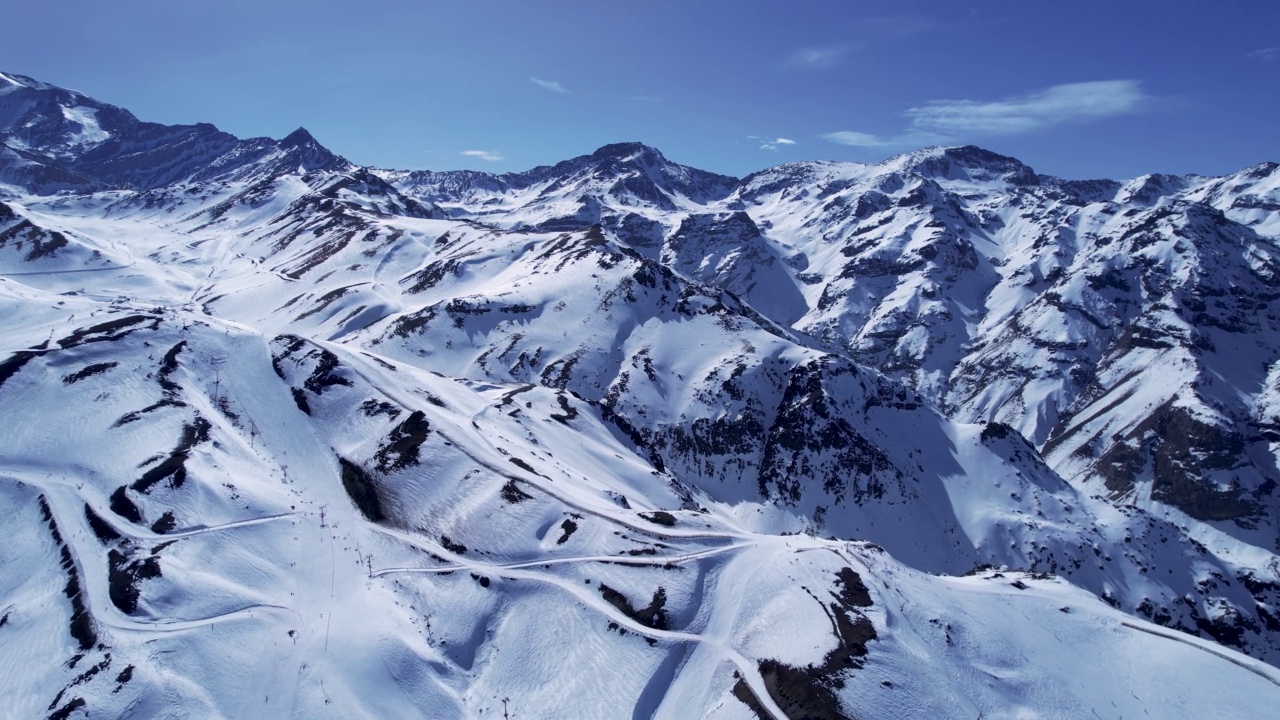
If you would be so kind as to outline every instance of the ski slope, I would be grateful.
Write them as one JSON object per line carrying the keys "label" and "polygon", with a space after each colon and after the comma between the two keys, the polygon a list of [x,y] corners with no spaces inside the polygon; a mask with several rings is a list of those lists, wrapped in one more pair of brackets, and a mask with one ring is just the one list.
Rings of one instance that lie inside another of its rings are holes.
{"label": "ski slope", "polygon": [[8,154],[0,162],[0,464],[0,496],[11,523],[0,561],[0,670],[13,717],[664,717],[771,718],[1265,716],[1280,697],[1280,566],[1274,544],[1275,340],[1270,323],[1275,245],[1274,166],[1257,166],[1227,178],[1155,177],[1086,186],[1039,176],[1016,161],[973,148],[930,149],[877,164],[785,164],[739,181],[672,164],[654,149],[626,142],[555,166],[502,176],[369,170],[342,161],[301,130],[282,140],[239,140],[208,126],[159,126],[72,92],[4,73],[0,96],[23,121],[0,129]]}

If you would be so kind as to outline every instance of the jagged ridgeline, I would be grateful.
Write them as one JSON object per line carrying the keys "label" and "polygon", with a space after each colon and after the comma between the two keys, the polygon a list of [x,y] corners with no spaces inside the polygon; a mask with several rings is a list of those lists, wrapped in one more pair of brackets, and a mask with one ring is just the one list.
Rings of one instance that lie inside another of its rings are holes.
{"label": "jagged ridgeline", "polygon": [[1280,171],[1265,163],[1222,178],[1152,175],[1125,182],[1058,180],[982,148],[931,148],[875,164],[796,162],[737,179],[682,166],[642,143],[607,145],[591,154],[521,173],[399,171],[355,166],[300,129],[283,139],[238,139],[209,125],[167,126],[33,78],[0,73],[0,408],[0,502],[10,520],[0,562],[1,683],[17,717],[162,716],[177,706],[198,717],[625,717],[825,718],[1132,715],[1266,717],[1280,700],[1280,511],[1276,443],[1280,443]]}

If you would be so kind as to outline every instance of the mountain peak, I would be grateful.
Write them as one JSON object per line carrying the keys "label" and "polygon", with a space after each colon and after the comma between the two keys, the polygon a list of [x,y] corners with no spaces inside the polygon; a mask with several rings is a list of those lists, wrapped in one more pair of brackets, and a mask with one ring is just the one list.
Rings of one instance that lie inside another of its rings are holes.
{"label": "mountain peak", "polygon": [[1275,172],[1280,166],[1277,162],[1266,161],[1240,171],[1247,177],[1255,179],[1265,178]]}
{"label": "mountain peak", "polygon": [[1021,167],[1026,166],[1015,158],[1003,155],[976,145],[966,145],[964,146],[943,148],[942,153],[946,156],[959,161],[990,166],[1000,166],[1015,165]]}
{"label": "mountain peak", "polygon": [[319,144],[309,131],[300,126],[280,141],[280,146],[287,148],[299,147],[308,144],[315,145]]}
{"label": "mountain peak", "polygon": [[39,90],[53,90],[59,88],[23,75],[9,72],[0,72],[0,89],[10,89],[22,87]]}
{"label": "mountain peak", "polygon": [[1007,156],[973,145],[960,146],[932,146],[883,161],[882,165],[893,166],[937,179],[980,180],[1001,180],[1018,184],[1035,183],[1037,178],[1034,170],[1015,158]]}
{"label": "mountain peak", "polygon": [[594,155],[623,155],[646,150],[658,153],[656,149],[641,142],[635,141],[626,141],[624,142],[610,143],[602,146],[595,151]]}
{"label": "mountain peak", "polygon": [[643,163],[651,163],[665,162],[666,158],[655,148],[639,142],[623,142],[604,145],[589,156],[591,160],[598,161],[610,160],[623,162],[637,160]]}

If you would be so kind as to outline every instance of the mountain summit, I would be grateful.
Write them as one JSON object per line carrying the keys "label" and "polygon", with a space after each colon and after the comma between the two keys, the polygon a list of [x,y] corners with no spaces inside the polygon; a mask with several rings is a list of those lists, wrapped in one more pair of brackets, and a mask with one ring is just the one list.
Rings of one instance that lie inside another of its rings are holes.
{"label": "mountain summit", "polygon": [[520,221],[522,227],[582,229],[598,223],[645,224],[653,219],[644,217],[647,209],[664,214],[720,200],[728,196],[738,184],[736,179],[673,163],[656,149],[638,142],[607,144],[591,154],[518,173],[492,174],[473,171],[442,171],[386,172],[382,174],[407,193],[442,206],[459,215],[495,218],[513,208],[524,208],[528,217]]}
{"label": "mountain summit", "polygon": [[881,165],[915,173],[940,180],[958,180],[976,182],[999,180],[1016,184],[1035,184],[1039,179],[1031,168],[1014,158],[1006,156],[975,146],[958,147],[932,147],[887,160]]}

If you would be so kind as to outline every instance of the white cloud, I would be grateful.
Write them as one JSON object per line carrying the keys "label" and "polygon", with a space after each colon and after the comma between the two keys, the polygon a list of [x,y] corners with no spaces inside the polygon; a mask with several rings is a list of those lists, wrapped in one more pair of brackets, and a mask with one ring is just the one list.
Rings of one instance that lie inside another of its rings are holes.
{"label": "white cloud", "polygon": [[881,147],[889,144],[886,140],[875,135],[867,133],[852,131],[838,131],[820,135],[821,138],[834,143],[852,146],[865,147]]}
{"label": "white cloud", "polygon": [[539,86],[551,92],[562,93],[566,94],[571,92],[558,82],[557,81],[545,80],[534,77],[531,77],[530,80]]}
{"label": "white cloud", "polygon": [[911,148],[946,143],[954,140],[954,138],[936,133],[909,129],[896,135],[884,136],[854,131],[840,131],[823,134],[820,138],[833,143],[857,147],[872,148]]}
{"label": "white cloud", "polygon": [[803,48],[794,52],[788,57],[786,64],[791,67],[816,68],[828,68],[840,63],[849,49],[842,47],[827,47],[825,48]]}
{"label": "white cloud", "polygon": [[496,152],[481,150],[466,150],[459,153],[460,156],[473,157],[482,160],[493,162],[503,161],[504,157],[500,153]]}
{"label": "white cloud", "polygon": [[949,142],[968,136],[1021,134],[1070,122],[1095,120],[1129,114],[1139,110],[1151,99],[1141,90],[1139,82],[1128,80],[1113,80],[1055,85],[1035,93],[986,102],[971,100],[937,100],[906,110],[903,114],[910,119],[909,126],[897,135],[882,136],[856,131],[841,131],[824,134],[822,138],[834,143],[862,147],[898,147]]}
{"label": "white cloud", "polygon": [[1247,57],[1254,57],[1269,61],[1280,58],[1280,47],[1271,47],[1258,50],[1248,53]]}
{"label": "white cloud", "polygon": [[796,141],[788,138],[780,137],[771,139],[752,135],[747,138],[754,141],[761,142],[760,149],[766,150],[775,151],[781,146],[797,145]]}
{"label": "white cloud", "polygon": [[1113,80],[1056,85],[1039,92],[992,102],[982,102],[970,100],[948,100],[932,101],[921,107],[908,109],[905,114],[911,119],[912,127],[921,130],[948,133],[1016,134],[1073,121],[1091,120],[1133,113],[1148,99],[1135,80]]}

